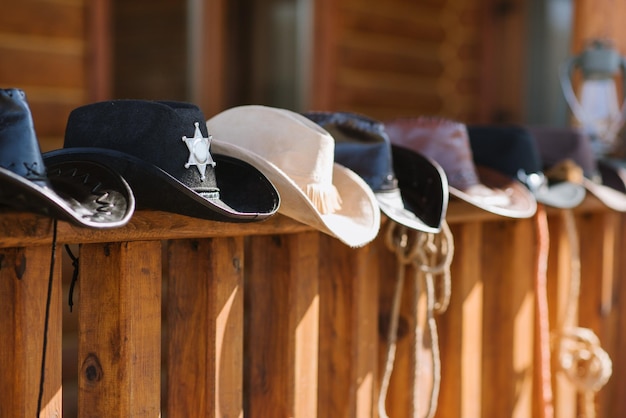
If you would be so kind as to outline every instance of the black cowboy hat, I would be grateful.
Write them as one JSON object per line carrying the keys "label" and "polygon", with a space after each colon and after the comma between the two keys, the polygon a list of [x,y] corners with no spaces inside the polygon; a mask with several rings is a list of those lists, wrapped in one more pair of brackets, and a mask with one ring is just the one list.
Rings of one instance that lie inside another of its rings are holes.
{"label": "black cowboy hat", "polygon": [[126,181],[118,174],[105,166],[95,162],[60,162],[45,166],[37,139],[31,114],[24,91],[17,89],[0,89],[0,205],[6,209],[20,210],[40,213],[81,226],[96,228],[118,227],[126,224],[134,212],[135,202],[134,196]]}
{"label": "black cowboy hat", "polygon": [[335,147],[334,156],[335,162],[352,170],[364,179],[373,191],[382,212],[393,221],[410,228],[426,232],[439,232],[447,210],[448,198],[448,185],[446,176],[442,168],[436,163],[418,153],[392,146],[383,123],[363,115],[349,112],[311,111],[303,114],[327,130],[335,138]]}
{"label": "black cowboy hat", "polygon": [[239,159],[228,155],[210,153],[211,136],[207,132],[204,115],[196,105],[183,102],[135,100],[115,100],[90,104],[73,110],[69,116],[63,149],[43,154],[46,164],[70,161],[96,161],[113,168],[127,179],[135,194],[138,207],[160,210],[201,218],[229,222],[246,222],[262,220],[276,213],[280,200],[278,193],[272,183],[255,167]]}
{"label": "black cowboy hat", "polygon": [[612,165],[611,160],[603,158],[596,160],[592,147],[590,137],[579,129],[571,127],[541,126],[529,126],[528,128],[534,137],[545,168],[549,169],[557,167],[567,161],[572,162],[583,173],[578,180],[588,191],[594,195],[608,207],[619,212],[626,212],[626,187],[624,181],[626,177],[626,171],[618,165]]}
{"label": "black cowboy hat", "polygon": [[468,131],[475,162],[495,169],[511,177],[516,178],[526,185],[540,203],[553,207],[566,209],[576,207],[585,199],[585,188],[580,184],[567,180],[550,178],[544,174],[542,160],[535,139],[526,127],[514,125],[469,125]]}

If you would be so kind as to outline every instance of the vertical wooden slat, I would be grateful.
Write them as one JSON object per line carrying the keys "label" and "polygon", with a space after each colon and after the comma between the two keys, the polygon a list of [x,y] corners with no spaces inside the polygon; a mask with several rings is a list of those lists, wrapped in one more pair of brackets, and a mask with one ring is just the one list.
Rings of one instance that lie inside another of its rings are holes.
{"label": "vertical wooden slat", "polygon": [[483,380],[482,388],[483,416],[532,417],[534,318],[534,286],[535,252],[533,219],[485,223],[483,232],[482,253],[482,274],[484,285]]}
{"label": "vertical wooden slat", "polygon": [[450,418],[480,418],[482,409],[481,401],[482,379],[483,286],[481,271],[481,257],[482,225],[479,221],[452,226],[455,248],[454,259],[451,268],[452,291],[449,309],[437,319],[440,321],[441,339],[442,385],[438,410],[439,416]]}
{"label": "vertical wooden slat", "polygon": [[[619,257],[619,250],[615,251],[617,220],[617,213],[606,212],[606,213],[588,214],[580,218],[580,235],[585,238],[581,240],[581,300],[579,306],[579,322],[581,327],[592,329],[599,339],[601,346],[614,358],[621,355],[620,351],[612,352],[609,348],[612,337],[610,326],[610,314],[615,314],[613,307],[613,287],[615,270],[614,257]],[[595,396],[595,403],[598,416],[602,416],[603,410],[612,413],[613,407],[605,402],[605,394],[610,392],[612,383],[610,380],[605,387]]]}
{"label": "vertical wooden slat", "polygon": [[45,376],[41,410],[37,411],[40,385],[47,296],[51,261],[51,246],[38,246],[25,248],[8,248],[0,250],[0,350],[0,417],[6,418],[39,417],[61,417],[62,400],[61,351],[62,330],[61,323],[61,256],[56,256],[47,330],[47,347],[45,361]]}
{"label": "vertical wooden slat", "polygon": [[320,301],[319,398],[318,417],[371,417],[375,406],[375,382],[378,364],[377,346],[378,336],[378,285],[376,248],[372,245],[361,248],[354,249],[329,236],[322,235],[320,246]]}
{"label": "vertical wooden slat", "polygon": [[618,227],[616,231],[617,235],[616,247],[615,247],[617,263],[616,270],[615,293],[614,297],[616,302],[615,310],[616,320],[612,329],[614,336],[614,340],[610,354],[612,358],[614,371],[607,388],[603,390],[607,403],[604,410],[598,416],[604,418],[609,418],[616,413],[624,414],[626,410],[626,396],[622,395],[626,392],[626,374],[618,372],[626,369],[626,356],[620,355],[626,346],[626,333],[622,331],[626,328],[626,284],[623,278],[626,274],[626,258],[620,254],[620,249],[625,248],[626,242],[626,214],[620,214]]}
{"label": "vertical wooden slat", "polygon": [[[389,334],[393,309],[394,295],[399,272],[405,276],[402,285],[400,313],[398,323],[395,357],[391,373],[385,405],[387,414],[394,417],[414,416],[414,408],[417,416],[425,416],[430,407],[431,396],[433,392],[434,377],[433,348],[429,329],[426,324],[427,314],[427,298],[423,276],[417,276],[413,260],[398,261],[395,250],[388,247],[383,237],[379,237],[378,241],[385,249],[380,256],[380,326],[382,338],[379,351],[380,373],[384,377],[386,365],[386,359],[389,348]],[[409,231],[406,252],[412,252],[417,240],[416,231]],[[436,316],[435,321],[440,320]],[[421,333],[418,337],[417,332]]]}
{"label": "vertical wooden slat", "polygon": [[244,356],[244,409],[246,417],[317,417],[317,403],[319,320],[318,270],[319,236],[317,232],[306,232],[297,234],[250,237],[246,248],[245,291],[245,308],[246,314]]}
{"label": "vertical wooden slat", "polygon": [[[551,331],[554,338],[552,348],[552,379],[554,391],[554,411],[555,417],[564,418],[575,418],[577,413],[577,400],[576,389],[572,382],[559,370],[559,355],[557,339],[564,327],[572,327],[578,325],[577,317],[569,317],[568,309],[571,302],[577,305],[578,301],[570,301],[569,297],[571,285],[576,278],[572,276],[574,272],[572,268],[572,248],[561,212],[549,217],[550,245],[547,278],[548,299]],[[537,390],[536,395],[540,395]]]}
{"label": "vertical wooden slat", "polygon": [[196,240],[175,240],[170,242],[168,248],[168,264],[167,341],[168,387],[167,416],[172,418],[179,417],[243,417],[242,393],[243,361],[243,237]]}
{"label": "vertical wooden slat", "polygon": [[91,417],[157,417],[160,413],[161,308],[161,241],[140,241],[81,245],[78,286],[80,298],[78,305],[79,323],[79,390],[78,409],[80,418]]}

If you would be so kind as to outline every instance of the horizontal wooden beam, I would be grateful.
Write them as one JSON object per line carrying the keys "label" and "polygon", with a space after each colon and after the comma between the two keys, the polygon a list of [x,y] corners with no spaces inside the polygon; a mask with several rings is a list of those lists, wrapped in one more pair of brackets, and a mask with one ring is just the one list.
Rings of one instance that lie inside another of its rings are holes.
{"label": "horizontal wooden beam", "polygon": [[[227,237],[255,235],[284,234],[312,231],[311,227],[279,214],[261,222],[241,223],[218,222],[158,211],[141,210],[136,211],[128,225],[120,228],[98,230],[74,226],[65,222],[58,222],[57,242],[67,244],[140,241],[194,238]],[[52,240],[52,220],[44,216],[28,213],[0,211],[0,248],[19,247],[50,244]],[[468,222],[503,220],[507,219],[458,200],[452,199],[449,204],[446,217],[449,224]],[[597,198],[588,195],[585,201],[574,210],[578,213],[607,210]]]}

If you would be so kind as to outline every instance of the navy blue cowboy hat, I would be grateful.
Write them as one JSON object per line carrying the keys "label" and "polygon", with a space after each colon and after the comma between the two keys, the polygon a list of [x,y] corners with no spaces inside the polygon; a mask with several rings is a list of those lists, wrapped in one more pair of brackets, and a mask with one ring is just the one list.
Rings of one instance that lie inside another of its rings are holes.
{"label": "navy blue cowboy hat", "polygon": [[228,222],[246,222],[263,220],[277,212],[280,200],[278,193],[273,185],[256,167],[231,156],[211,153],[210,147],[211,137],[207,131],[204,115],[196,105],[183,102],[135,100],[113,100],[86,105],[73,110],[69,116],[63,149],[43,154],[46,164],[67,161],[95,161],[113,168],[127,179],[135,194],[138,207],[166,211],[195,217]]}
{"label": "navy blue cowboy hat", "polygon": [[381,210],[387,217],[404,226],[426,232],[439,232],[447,210],[448,198],[448,185],[446,176],[442,168],[436,163],[418,153],[391,145],[383,123],[363,115],[349,112],[312,111],[303,114],[327,130],[335,140],[335,149],[334,156],[335,162],[352,170],[364,179],[373,191]]}
{"label": "navy blue cowboy hat", "polygon": [[39,146],[30,109],[24,92],[19,89],[0,89],[0,206],[7,209],[35,212],[66,221],[83,227],[104,228],[118,227],[127,223],[133,214],[135,206],[134,196],[126,181],[117,173],[105,166],[95,162],[59,162],[45,166]]}

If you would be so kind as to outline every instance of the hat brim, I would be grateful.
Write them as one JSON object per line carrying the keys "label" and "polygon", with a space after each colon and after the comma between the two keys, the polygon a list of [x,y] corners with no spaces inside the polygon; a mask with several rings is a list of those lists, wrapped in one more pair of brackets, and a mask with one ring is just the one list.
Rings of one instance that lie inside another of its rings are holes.
{"label": "hat brim", "polygon": [[373,192],[365,182],[356,174],[350,170],[335,163],[333,167],[333,184],[341,197],[342,203],[340,209],[330,214],[321,214],[311,201],[295,182],[278,167],[264,158],[239,146],[213,138],[212,149],[214,153],[229,155],[235,158],[240,159],[258,168],[276,187],[281,197],[279,212],[289,217],[338,239],[350,247],[360,247],[370,242],[377,236],[380,226],[380,210]]}
{"label": "hat brim", "polygon": [[[382,211],[393,220],[410,228],[433,233],[440,232],[442,222],[446,215],[449,194],[447,178],[444,171],[439,164],[420,154],[404,147],[392,145],[392,160],[400,191],[400,197],[390,201],[381,200],[381,196],[386,193],[376,193]],[[389,196],[385,197],[389,200]]]}
{"label": "hat brim", "polygon": [[548,185],[548,186],[539,190],[534,193],[537,202],[553,207],[563,209],[571,209],[581,204],[586,196],[586,189],[582,184],[578,184],[566,181]]}
{"label": "hat brim", "polygon": [[626,172],[619,162],[609,159],[598,159],[597,164],[598,170],[600,174],[602,183],[597,183],[592,180],[586,178],[582,181],[585,187],[608,207],[613,210],[620,212],[626,212]]}
{"label": "hat brim", "polygon": [[612,210],[620,212],[626,212],[626,194],[608,186],[600,184],[584,177],[583,182],[584,187],[592,194],[598,198],[602,203]]}
{"label": "hat brim", "polygon": [[531,192],[522,183],[507,176],[495,170],[483,166],[477,165],[476,170],[481,184],[490,189],[506,197],[506,199],[500,199],[482,195],[474,194],[470,192],[461,190],[450,185],[449,188],[450,194],[479,208],[491,213],[510,218],[530,218],[536,213],[537,207],[537,201]]}
{"label": "hat brim", "polygon": [[78,226],[94,228],[113,228],[123,226],[130,220],[135,208],[135,198],[127,182],[120,176],[101,164],[87,161],[77,162],[58,161],[47,166],[48,180],[51,187],[42,186],[12,172],[0,167],[0,181],[2,185],[1,200],[10,198],[12,202],[5,202],[12,208],[31,211],[69,222]]}
{"label": "hat brim", "polygon": [[90,148],[68,148],[44,153],[43,158],[46,165],[70,161],[82,162],[87,161],[97,162],[108,167],[117,172],[127,180],[134,193],[138,208],[160,210],[205,219],[228,222],[246,222],[262,220],[276,213],[280,200],[278,193],[272,184],[255,168],[244,162],[225,156],[214,154],[217,185],[220,189],[220,199],[206,199],[196,192],[160,168],[134,156],[114,150],[88,147]]}

